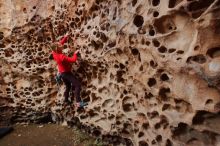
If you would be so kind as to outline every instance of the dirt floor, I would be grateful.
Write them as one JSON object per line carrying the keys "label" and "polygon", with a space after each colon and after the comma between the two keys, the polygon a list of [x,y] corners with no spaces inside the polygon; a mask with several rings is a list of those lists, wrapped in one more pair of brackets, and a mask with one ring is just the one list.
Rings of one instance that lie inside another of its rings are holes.
{"label": "dirt floor", "polygon": [[84,133],[81,132],[75,128],[69,128],[65,126],[62,126],[54,124],[48,124],[44,125],[17,125],[13,127],[14,129],[11,133],[7,135],[0,139],[0,146],[102,146],[102,144],[98,142],[93,138],[92,138]]}

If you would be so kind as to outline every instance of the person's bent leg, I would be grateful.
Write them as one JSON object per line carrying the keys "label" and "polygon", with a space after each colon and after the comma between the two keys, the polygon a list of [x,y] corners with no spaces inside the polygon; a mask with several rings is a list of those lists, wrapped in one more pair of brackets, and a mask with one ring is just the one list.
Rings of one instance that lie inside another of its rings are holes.
{"label": "person's bent leg", "polygon": [[81,84],[80,83],[74,75],[72,75],[71,79],[71,83],[74,88],[75,88],[74,93],[76,100],[76,102],[81,102],[80,94],[81,90]]}
{"label": "person's bent leg", "polygon": [[65,86],[66,88],[64,92],[65,102],[68,102],[69,95],[71,87],[71,84],[70,83],[66,83]]}
{"label": "person's bent leg", "polygon": [[76,99],[76,103],[77,107],[84,107],[84,106],[88,104],[83,102],[82,103],[80,95],[81,89],[81,85],[79,81],[78,79],[77,81],[77,79],[73,74],[71,79],[72,87],[73,85],[75,89],[74,94]]}
{"label": "person's bent leg", "polygon": [[81,85],[79,84],[78,83],[75,87],[75,91],[74,94],[75,92],[76,102],[81,102],[80,91],[81,93]]}
{"label": "person's bent leg", "polygon": [[69,77],[69,75],[65,73],[62,73],[61,76],[65,85],[66,88],[64,92],[64,99],[65,97],[64,101],[67,102],[68,102],[69,95],[71,87],[71,83]]}

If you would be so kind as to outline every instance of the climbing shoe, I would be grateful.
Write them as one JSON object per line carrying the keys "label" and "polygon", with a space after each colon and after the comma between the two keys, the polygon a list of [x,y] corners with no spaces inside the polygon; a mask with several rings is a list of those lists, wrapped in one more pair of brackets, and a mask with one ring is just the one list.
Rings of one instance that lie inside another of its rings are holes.
{"label": "climbing shoe", "polygon": [[78,108],[83,108],[85,106],[89,104],[85,102],[80,101],[82,102],[77,102],[76,105]]}

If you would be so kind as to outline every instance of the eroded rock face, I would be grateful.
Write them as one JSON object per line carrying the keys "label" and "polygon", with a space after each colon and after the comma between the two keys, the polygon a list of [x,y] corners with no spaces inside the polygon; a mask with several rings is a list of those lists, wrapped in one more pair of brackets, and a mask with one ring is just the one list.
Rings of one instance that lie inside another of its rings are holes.
{"label": "eroded rock face", "polygon": [[[9,3],[5,0],[1,2],[0,55],[0,81],[1,85],[0,94],[0,108],[2,113],[0,117],[1,121],[36,121],[40,119],[48,120],[48,112],[55,121],[67,121],[74,124],[80,121],[88,132],[112,141],[116,146],[120,141],[125,145],[137,145],[141,146],[154,145],[178,146],[183,145],[191,146],[196,145],[220,145],[220,129],[219,125],[220,119],[219,111],[220,107],[219,97],[220,45],[220,9],[219,11],[220,1],[216,0],[123,0],[111,1],[106,0],[54,1],[43,2],[36,0],[31,0],[27,3],[18,1]],[[50,52],[49,45],[59,37],[67,32],[71,32],[71,38],[65,46],[67,54],[76,49],[80,49],[82,58],[79,66],[74,66],[75,75],[82,81],[83,90],[81,95],[84,100],[89,102],[89,106],[83,111],[75,111],[73,106],[64,106],[62,101],[64,86],[60,86],[59,91],[53,78],[56,73],[56,66],[54,62],[48,59]]]}

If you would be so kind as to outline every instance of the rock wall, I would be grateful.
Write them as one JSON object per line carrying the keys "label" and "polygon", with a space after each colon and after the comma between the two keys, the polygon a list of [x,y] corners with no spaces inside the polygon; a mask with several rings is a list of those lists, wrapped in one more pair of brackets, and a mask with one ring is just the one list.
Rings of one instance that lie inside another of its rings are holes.
{"label": "rock wall", "polygon": [[[1,121],[19,122],[28,121],[49,120],[47,115],[52,115],[52,120],[60,122],[66,121],[70,124],[82,123],[85,130],[92,134],[111,141],[115,145],[121,142],[125,145],[146,146],[151,145],[180,146],[184,145],[191,146],[207,146],[220,145],[220,113],[219,79],[220,63],[220,0],[111,0],[52,0],[44,1],[40,0],[12,1],[2,0],[0,4],[1,21],[0,26],[0,97]],[[81,58],[78,65],[73,66],[74,73],[82,82],[82,88],[81,97],[90,104],[84,111],[76,111],[73,106],[63,105],[63,94],[64,86],[57,88],[54,78],[56,71],[55,61],[49,60],[50,51],[49,45],[67,32],[71,33],[69,41],[65,46],[65,53],[69,54],[76,49],[81,49]]]}

